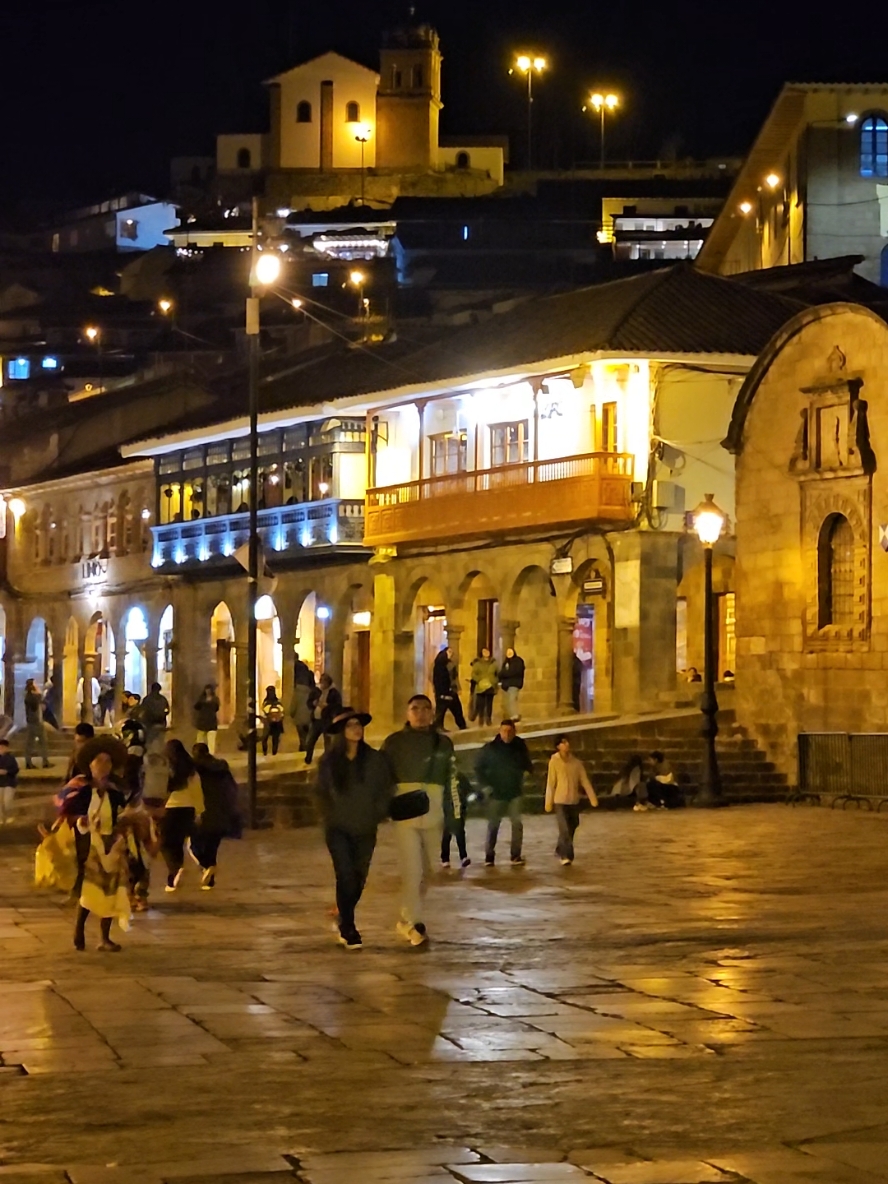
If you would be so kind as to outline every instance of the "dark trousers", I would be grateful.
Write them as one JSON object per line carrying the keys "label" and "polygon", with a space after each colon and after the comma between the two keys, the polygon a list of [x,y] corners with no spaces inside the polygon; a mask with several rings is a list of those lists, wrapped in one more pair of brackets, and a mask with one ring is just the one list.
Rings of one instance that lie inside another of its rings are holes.
{"label": "dark trousers", "polygon": [[510,855],[512,859],[521,859],[523,841],[522,800],[521,795],[508,800],[491,798],[488,804],[488,825],[486,843],[486,861],[494,862],[499,830],[503,818],[508,816],[511,824]]}
{"label": "dark trousers", "polygon": [[496,692],[492,690],[481,692],[476,692],[475,697],[476,702],[477,722],[482,726],[491,724],[492,720],[492,710],[494,697]]}
{"label": "dark trousers", "polygon": [[[85,924],[91,912],[82,906],[78,906],[78,910],[75,925],[75,944],[82,945],[85,941]],[[112,918],[108,917],[100,919],[100,928],[101,936],[103,941],[109,941],[112,922]]]}
{"label": "dark trousers", "polygon": [[458,729],[464,731],[467,727],[461,702],[457,694],[436,699],[436,715],[435,726],[439,729],[443,729],[446,713],[450,712]]}
{"label": "dark trousers", "polygon": [[161,821],[161,849],[170,877],[175,876],[182,868],[184,861],[184,842],[191,834],[194,828],[195,810],[191,807],[174,807],[166,809]]}
{"label": "dark trousers", "polygon": [[269,723],[262,737],[262,745],[263,755],[267,755],[269,739],[271,742],[273,755],[277,755],[284,728],[282,723]]}
{"label": "dark trousers", "polygon": [[325,752],[327,747],[327,739],[324,733],[324,726],[321,720],[313,719],[308,732],[305,749],[306,749],[305,758],[306,764],[310,764],[313,759],[314,750],[319,739],[324,735],[324,746]]}
{"label": "dark trousers", "polygon": [[363,892],[376,843],[376,833],[357,835],[338,829],[326,829],[325,838],[333,863],[336,882],[336,895],[340,932],[346,937],[355,930],[355,910]]}
{"label": "dark trousers", "polygon": [[219,847],[224,836],[223,833],[198,826],[191,838],[192,851],[201,866],[204,870],[216,867]]}
{"label": "dark trousers", "polygon": [[682,795],[679,785],[660,782],[655,779],[647,781],[647,794],[649,802],[656,806],[664,806],[670,809],[676,808],[682,804]]}
{"label": "dark trousers", "polygon": [[450,858],[451,842],[455,837],[460,858],[464,861],[467,857],[465,818],[463,817],[458,820],[451,821],[449,827],[445,826],[442,836],[441,849],[441,863],[448,863]]}
{"label": "dark trousers", "polygon": [[75,851],[77,874],[71,894],[72,899],[79,901],[83,883],[86,861],[90,851],[91,837],[89,832],[82,834],[76,827],[76,820],[71,821],[75,823],[74,830]]}
{"label": "dark trousers", "polygon": [[563,859],[574,860],[574,846],[573,841],[575,833],[579,825],[579,805],[556,804],[554,809],[558,826],[558,840],[555,850],[556,855]]}

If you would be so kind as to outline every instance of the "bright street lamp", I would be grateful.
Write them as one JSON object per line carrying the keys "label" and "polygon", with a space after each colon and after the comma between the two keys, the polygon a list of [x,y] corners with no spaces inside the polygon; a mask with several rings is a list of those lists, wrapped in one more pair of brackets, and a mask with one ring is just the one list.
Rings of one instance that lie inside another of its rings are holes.
{"label": "bright street lamp", "polygon": [[718,703],[715,691],[715,658],[712,577],[712,565],[713,549],[721,535],[726,522],[726,516],[714,502],[712,494],[706,494],[704,500],[694,511],[692,517],[694,529],[704,549],[704,665],[703,688],[700,707],[704,720],[702,732],[704,743],[700,788],[693,805],[708,807],[723,804],[721,782],[716,749]]}
{"label": "bright street lamp", "polygon": [[98,328],[94,326],[88,326],[85,330],[85,335],[91,343],[95,343],[99,337],[100,333]]}
{"label": "bright street lamp", "polygon": [[546,58],[537,54],[521,53],[515,57],[514,66],[509,70],[509,74],[514,74],[516,70],[526,76],[527,84],[527,167],[529,171],[532,167],[532,117],[533,91],[533,77],[535,73],[541,75],[548,67],[548,62]]}
{"label": "bright street lamp", "polygon": [[753,206],[751,202],[747,200],[745,200],[740,203],[738,208],[744,216],[748,216],[753,211]]}
{"label": "bright street lamp", "polygon": [[173,306],[172,301],[167,298],[163,298],[158,301],[158,307],[162,314],[165,315],[169,314]]}
{"label": "bright street lamp", "polygon": [[361,150],[361,205],[365,205],[365,148],[371,137],[371,129],[369,124],[365,123],[360,123],[356,126],[355,135],[355,140],[360,144]]}
{"label": "bright street lamp", "polygon": [[765,184],[772,190],[776,189],[780,182],[780,176],[772,172],[765,177]]}
{"label": "bright street lamp", "polygon": [[596,92],[590,95],[587,105],[582,108],[584,112],[590,108],[600,116],[600,164],[603,168],[605,161],[605,120],[606,114],[613,114],[620,105],[620,99],[616,94]]}
{"label": "bright street lamp", "polygon": [[258,252],[254,266],[254,285],[266,287],[276,282],[280,275],[281,265],[279,256],[273,252]]}

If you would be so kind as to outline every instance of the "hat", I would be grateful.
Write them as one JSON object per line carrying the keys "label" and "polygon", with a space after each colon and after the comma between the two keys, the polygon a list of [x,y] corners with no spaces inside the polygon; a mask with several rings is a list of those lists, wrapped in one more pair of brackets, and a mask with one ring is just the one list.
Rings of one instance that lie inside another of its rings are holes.
{"label": "hat", "polygon": [[359,711],[346,707],[341,710],[334,718],[328,729],[328,733],[335,734],[342,732],[349,721],[354,720],[360,723],[362,727],[366,727],[372,720],[372,716],[368,713]]}
{"label": "hat", "polygon": [[116,771],[122,771],[126,768],[127,750],[126,746],[121,740],[109,735],[99,735],[86,740],[76,753],[76,767],[78,772],[88,774],[91,763],[99,753],[105,753],[109,755],[112,761],[112,768]]}

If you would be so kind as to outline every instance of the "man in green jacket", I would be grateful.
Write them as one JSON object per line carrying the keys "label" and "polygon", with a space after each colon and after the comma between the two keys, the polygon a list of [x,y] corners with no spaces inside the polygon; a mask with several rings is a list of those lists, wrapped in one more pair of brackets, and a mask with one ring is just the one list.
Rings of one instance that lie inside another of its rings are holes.
{"label": "man in green jacket", "polygon": [[430,698],[419,693],[408,701],[406,726],[386,739],[381,750],[389,762],[395,784],[392,808],[401,874],[401,918],[396,931],[413,946],[423,945],[429,938],[423,918],[423,902],[432,868],[439,855],[446,810],[449,817],[457,821],[461,815],[456,762],[452,742],[434,727],[434,714]]}

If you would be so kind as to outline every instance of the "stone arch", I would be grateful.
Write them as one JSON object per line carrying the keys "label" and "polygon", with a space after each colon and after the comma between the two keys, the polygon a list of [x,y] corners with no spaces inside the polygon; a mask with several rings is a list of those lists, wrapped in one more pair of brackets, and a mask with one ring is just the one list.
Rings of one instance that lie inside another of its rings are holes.
{"label": "stone arch", "polygon": [[344,702],[359,710],[369,710],[370,694],[371,627],[373,606],[373,587],[361,582],[355,582],[348,586],[340,598],[339,609],[343,627],[342,690]]}
{"label": "stone arch", "polygon": [[223,600],[216,605],[210,617],[210,641],[215,683],[220,704],[219,721],[221,726],[226,727],[233,722],[236,710],[237,662],[234,621],[227,603]]}
{"label": "stone arch", "polygon": [[257,627],[257,660],[256,677],[259,702],[263,700],[268,686],[274,686],[278,695],[282,694],[283,670],[283,657],[280,618],[273,598],[269,595],[264,595],[257,600],[255,612]]}
{"label": "stone arch", "polygon": [[150,634],[148,615],[143,607],[137,605],[130,608],[123,619],[122,623],[124,647],[124,689],[144,697],[148,690],[148,657],[147,650]]}
{"label": "stone arch", "polygon": [[44,617],[36,615],[31,621],[26,635],[24,651],[21,660],[15,663],[14,684],[14,714],[17,723],[24,722],[24,689],[28,679],[32,678],[41,689],[52,670],[53,649],[51,632]]}
{"label": "stone arch", "polygon": [[161,692],[167,699],[171,705],[170,723],[172,720],[173,686],[175,645],[174,640],[174,627],[175,615],[172,603],[166,605],[160,617],[157,633],[156,678],[161,686]]}
{"label": "stone arch", "polygon": [[426,572],[417,572],[406,584],[399,615],[402,633],[412,632],[414,636],[413,688],[416,693],[432,694],[431,670],[434,657],[449,640],[448,630],[449,622],[447,593],[434,575]]}
{"label": "stone arch", "polygon": [[457,660],[463,685],[468,686],[472,661],[480,654],[483,647],[488,648],[499,664],[502,659],[500,600],[499,590],[487,572],[474,567],[461,579],[448,614],[448,639]]}

